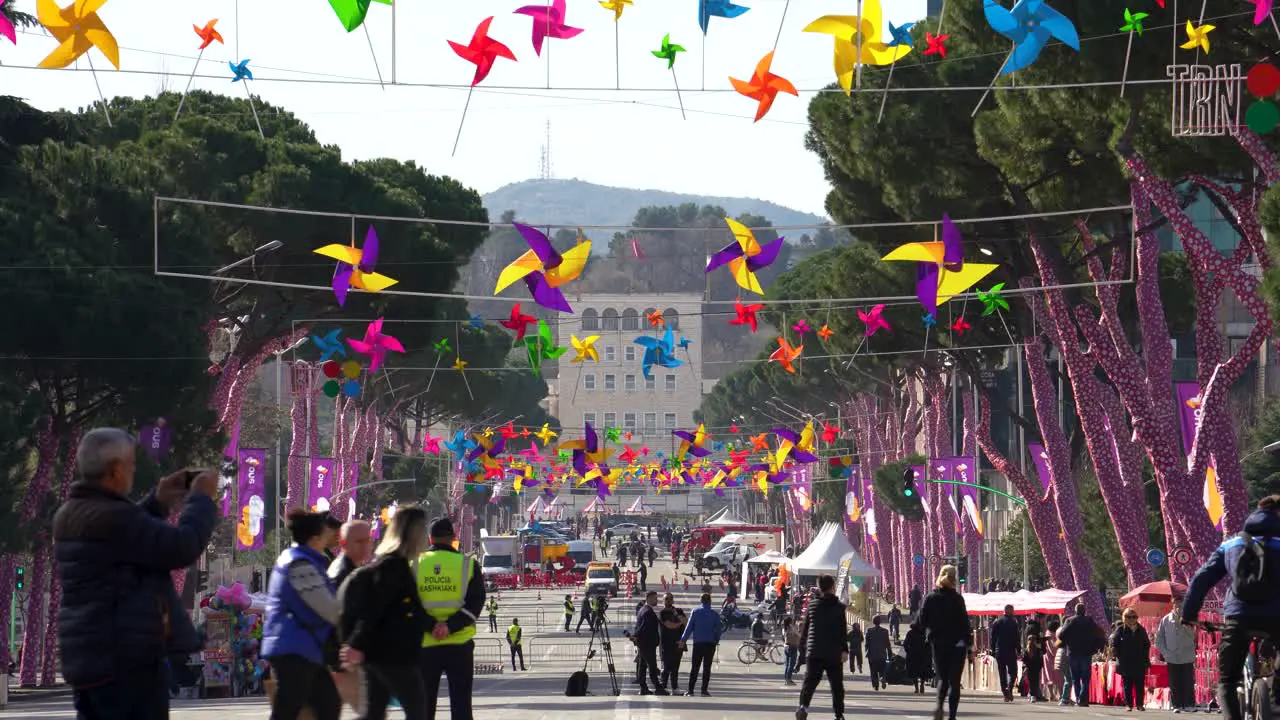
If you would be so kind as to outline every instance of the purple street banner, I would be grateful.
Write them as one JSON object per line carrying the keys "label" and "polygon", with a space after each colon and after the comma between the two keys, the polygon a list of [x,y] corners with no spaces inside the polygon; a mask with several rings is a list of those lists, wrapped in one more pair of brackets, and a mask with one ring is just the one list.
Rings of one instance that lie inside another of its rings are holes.
{"label": "purple street banner", "polygon": [[[961,502],[965,512],[980,537],[985,530],[981,519],[978,491],[976,487],[959,486]],[[952,458],[954,480],[958,482],[976,484],[976,478],[977,474],[973,458]]]}
{"label": "purple street banner", "polygon": [[846,479],[845,511],[849,522],[856,522],[861,519],[864,507],[861,498],[860,465],[850,465],[847,469],[849,474]]}
{"label": "purple street banner", "polygon": [[1044,492],[1048,492],[1051,482],[1051,478],[1049,474],[1047,453],[1043,445],[1039,443],[1028,443],[1027,447],[1033,461],[1038,476]]}
{"label": "purple street banner", "polygon": [[238,451],[237,516],[237,550],[257,550],[263,548],[265,509],[265,484],[267,449],[245,448]]}
{"label": "purple street banner", "polygon": [[321,512],[329,510],[331,498],[334,486],[334,460],[330,458],[318,457],[312,459],[310,467],[309,490],[308,501],[313,511]]}
{"label": "purple street banner", "polygon": [[[957,465],[963,462],[964,458],[947,457],[945,458],[938,458],[931,461],[935,479],[946,482],[968,482],[960,477],[957,471]],[[957,523],[961,521],[960,514],[955,502],[954,486],[948,485],[943,485],[940,490],[944,493],[951,508],[955,514]]]}
{"label": "purple street banner", "polygon": [[[1174,386],[1183,443],[1189,466],[1191,462],[1195,434],[1201,420],[1201,396],[1199,384],[1195,382],[1177,382]],[[1203,487],[1203,504],[1213,524],[1220,530],[1224,513],[1223,502],[1217,485],[1215,464],[1211,459],[1206,470],[1206,475]]]}
{"label": "purple street banner", "polygon": [[927,523],[930,512],[927,490],[928,485],[927,476],[927,465],[913,465],[910,466],[914,476],[914,485],[917,495],[921,500],[923,508],[925,512]]}
{"label": "purple street banner", "polygon": [[153,422],[141,427],[138,432],[138,440],[144,450],[154,461],[158,461],[168,453],[172,439],[172,429],[165,418],[161,417]]}

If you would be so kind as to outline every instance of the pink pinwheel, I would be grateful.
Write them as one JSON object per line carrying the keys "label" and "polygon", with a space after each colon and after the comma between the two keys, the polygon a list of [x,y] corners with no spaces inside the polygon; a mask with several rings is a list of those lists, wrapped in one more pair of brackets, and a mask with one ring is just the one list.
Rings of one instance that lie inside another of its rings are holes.
{"label": "pink pinwheel", "polygon": [[0,13],[0,35],[9,39],[11,43],[16,45],[17,43],[15,27],[11,21],[2,13]]}
{"label": "pink pinwheel", "polygon": [[441,437],[431,437],[429,434],[424,441],[424,452],[434,455],[439,455],[441,452],[440,442],[445,438]]}
{"label": "pink pinwheel", "polygon": [[584,31],[580,28],[576,28],[565,25],[566,5],[565,0],[554,0],[549,4],[524,6],[516,10],[514,14],[523,14],[533,18],[532,41],[536,54],[540,55],[544,40],[549,37],[559,39],[568,39],[576,36]]}
{"label": "pink pinwheel", "polygon": [[873,307],[869,313],[860,310],[857,312],[859,319],[866,324],[865,337],[873,336],[878,330],[882,329],[887,332],[891,331],[891,327],[882,315],[885,305],[880,304]]}
{"label": "pink pinwheel", "polygon": [[1273,0],[1251,0],[1255,5],[1255,12],[1254,21],[1255,25],[1261,25],[1270,15],[1273,9]]}
{"label": "pink pinwheel", "polygon": [[216,596],[225,604],[229,607],[241,610],[248,609],[251,604],[251,599],[245,587],[239,582],[234,582],[230,587],[224,586],[220,586],[216,592]]}
{"label": "pink pinwheel", "polygon": [[383,317],[368,324],[363,341],[348,339],[348,343],[353,350],[371,358],[370,365],[368,369],[370,373],[375,372],[382,364],[388,351],[404,353],[405,350],[399,340],[392,336],[382,334]]}
{"label": "pink pinwheel", "polygon": [[530,447],[520,451],[517,454],[530,458],[530,461],[535,462],[543,459],[535,442]]}
{"label": "pink pinwheel", "polygon": [[796,323],[791,328],[800,335],[804,335],[810,332],[811,328],[804,319],[802,319]]}

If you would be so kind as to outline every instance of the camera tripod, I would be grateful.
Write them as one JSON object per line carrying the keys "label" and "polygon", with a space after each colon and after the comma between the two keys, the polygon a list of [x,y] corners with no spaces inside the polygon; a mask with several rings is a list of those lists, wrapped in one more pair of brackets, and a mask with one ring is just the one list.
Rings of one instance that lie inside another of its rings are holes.
{"label": "camera tripod", "polygon": [[617,697],[622,693],[618,682],[608,627],[607,613],[603,611],[598,613],[592,626],[592,632],[583,669],[585,672],[587,664],[594,658],[596,651],[596,645],[598,641],[605,662],[611,685],[612,694]]}

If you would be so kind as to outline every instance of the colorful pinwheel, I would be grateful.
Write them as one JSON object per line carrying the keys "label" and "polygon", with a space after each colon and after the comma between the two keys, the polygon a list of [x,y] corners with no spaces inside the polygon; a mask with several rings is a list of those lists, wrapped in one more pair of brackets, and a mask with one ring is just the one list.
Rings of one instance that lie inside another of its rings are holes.
{"label": "colorful pinwheel", "polygon": [[872,307],[869,312],[857,311],[858,318],[867,325],[863,337],[870,337],[876,334],[876,332],[882,329],[887,332],[891,332],[891,327],[883,316],[884,304],[879,304]]}
{"label": "colorful pinwheel", "polygon": [[683,46],[676,44],[670,43],[670,35],[669,33],[664,36],[659,50],[651,51],[654,56],[660,59],[668,61],[668,70],[673,69],[677,58],[677,54],[686,50]]}
{"label": "colorful pinwheel", "polygon": [[967,290],[999,266],[993,264],[965,263],[963,259],[962,235],[945,213],[942,222],[942,242],[906,243],[883,257],[881,261],[912,261],[917,263],[916,295],[921,304],[930,315],[936,315],[938,305]]}
{"label": "colorful pinwheel", "polygon": [[695,457],[704,457],[712,453],[703,446],[708,437],[704,425],[700,424],[693,433],[682,430],[671,431],[673,436],[681,439],[681,443],[674,456],[677,461],[683,460],[687,454],[691,454]]}
{"label": "colorful pinwheel", "polygon": [[755,314],[766,307],[762,304],[756,304],[744,305],[739,301],[735,301],[735,318],[728,321],[730,325],[748,325],[754,335],[759,325]]}
{"label": "colorful pinwheel", "polygon": [[523,6],[513,12],[533,18],[532,31],[532,42],[536,54],[540,56],[545,38],[568,39],[575,37],[584,31],[580,28],[571,27],[565,24],[566,12],[566,0],[552,0],[546,4]]}
{"label": "colorful pinwheel", "polygon": [[1046,0],[1019,0],[1010,11],[994,0],[984,0],[984,14],[991,28],[1014,43],[1014,48],[997,75],[1005,75],[1025,69],[1034,63],[1050,39],[1056,39],[1078,52],[1080,48],[1077,30],[1069,19],[1047,4]]}
{"label": "colorful pinwheel", "polygon": [[535,302],[543,307],[568,313],[573,312],[559,287],[581,276],[590,255],[591,241],[585,239],[579,231],[578,242],[574,247],[562,254],[556,251],[545,234],[535,228],[516,223],[512,223],[531,249],[506,266],[500,274],[494,291],[495,295],[522,278],[528,287]]}
{"label": "colorful pinwheel", "polygon": [[433,437],[428,434],[424,440],[423,451],[428,454],[435,455],[439,455],[441,452],[440,442],[445,438],[441,437]]}
{"label": "colorful pinwheel", "polygon": [[345,29],[349,32],[353,31],[364,23],[369,9],[372,2],[377,2],[388,6],[392,5],[392,0],[329,0],[331,6]]}
{"label": "colorful pinwheel", "polygon": [[1209,55],[1211,46],[1208,34],[1217,28],[1213,25],[1205,24],[1198,27],[1194,26],[1190,20],[1186,21],[1185,31],[1189,40],[1179,46],[1181,49],[1190,50],[1200,49]]}
{"label": "colorful pinwheel", "polygon": [[335,354],[343,358],[347,357],[346,349],[339,337],[342,332],[340,328],[336,328],[322,336],[316,335],[311,335],[311,341],[320,350],[321,354],[319,361],[323,363],[332,359]]}
{"label": "colorful pinwheel", "polygon": [[749,7],[738,5],[729,0],[699,0],[699,25],[704,35],[708,32],[710,17],[719,17],[729,19],[738,17],[749,11]]}
{"label": "colorful pinwheel", "polygon": [[557,359],[566,352],[568,348],[557,346],[551,333],[549,326],[545,320],[539,320],[537,334],[523,338],[530,366],[536,375],[540,375],[541,363],[545,360],[553,360]]}
{"label": "colorful pinwheel", "polygon": [[734,242],[721,249],[710,258],[706,269],[708,273],[724,265],[728,265],[738,286],[760,295],[765,295],[755,273],[776,261],[785,239],[781,237],[763,246],[758,243],[751,229],[729,218],[724,219],[735,238]]}
{"label": "colorful pinwheel", "polygon": [[615,17],[615,23],[620,20],[626,7],[633,5],[633,0],[600,0],[600,4],[604,9],[612,11]]}
{"label": "colorful pinwheel", "polygon": [[388,351],[403,353],[406,351],[399,340],[392,336],[382,333],[383,319],[381,317],[367,325],[363,340],[347,339],[349,346],[355,351],[371,358],[369,369],[370,374],[377,371],[382,364]]}
{"label": "colorful pinwheel", "polygon": [[780,467],[789,459],[799,463],[811,463],[817,460],[815,444],[815,430],[812,422],[808,422],[799,434],[787,428],[774,428],[772,432],[779,438],[779,444],[775,454],[774,462]]}
{"label": "colorful pinwheel", "polygon": [[750,80],[745,81],[730,77],[731,84],[738,93],[757,101],[758,105],[754,121],[757,122],[769,112],[779,92],[790,94],[798,97],[798,92],[790,81],[771,72],[771,64],[774,52],[770,52],[759,61]]}
{"label": "colorful pinwheel", "polygon": [[839,84],[846,94],[851,94],[855,72],[859,64],[879,66],[889,65],[907,56],[912,49],[908,44],[888,45],[881,36],[883,23],[880,0],[864,0],[861,17],[829,15],[817,19],[805,27],[803,31],[833,36],[835,42],[834,67]]}
{"label": "colorful pinwheel", "polygon": [[1130,9],[1126,8],[1124,12],[1124,16],[1125,24],[1120,28],[1120,32],[1135,33],[1141,36],[1144,30],[1143,24],[1143,20],[1149,17],[1148,13],[1141,12],[1133,13]]}
{"label": "colorful pinwheel", "polygon": [[926,31],[926,39],[927,47],[923,54],[925,56],[936,55],[943,59],[947,57],[947,51],[945,42],[950,39],[951,35],[934,35]]}
{"label": "colorful pinwheel", "polygon": [[811,329],[806,320],[802,319],[792,325],[792,329],[797,333],[802,336],[811,331]]}
{"label": "colorful pinwheel", "polygon": [[980,291],[977,293],[978,299],[984,306],[983,317],[989,316],[1000,310],[1010,311],[1010,305],[1001,295],[1006,283],[1001,282],[995,285],[989,290],[985,292]]}
{"label": "colorful pinwheel", "polygon": [[548,446],[553,439],[557,437],[557,433],[549,429],[549,423],[544,423],[540,431],[536,432],[536,437],[541,441],[544,446]]}
{"label": "colorful pinwheel", "polygon": [[[54,0],[37,0],[37,16],[39,21],[59,43],[58,47],[39,63],[40,68],[66,68],[93,47],[97,47],[115,68],[119,69],[119,47],[112,33],[103,23],[97,13],[107,0],[76,0],[64,8],[59,8]],[[6,34],[15,44],[17,39]]]}
{"label": "colorful pinwheel", "polygon": [[534,317],[522,314],[520,311],[520,303],[515,303],[511,310],[509,319],[499,321],[500,325],[516,333],[515,342],[523,340],[528,326],[533,325],[537,325],[538,319]]}
{"label": "colorful pinwheel", "polygon": [[571,335],[571,344],[577,354],[570,362],[577,363],[587,360],[591,360],[595,362],[599,362],[599,354],[594,345],[601,337],[597,335],[592,335],[580,340],[575,335]]}
{"label": "colorful pinwheel", "polygon": [[451,352],[450,342],[448,338],[441,338],[433,344],[434,350],[439,354],[445,354]]}
{"label": "colorful pinwheel", "polygon": [[250,59],[241,59],[238,63],[228,62],[228,65],[233,74],[231,82],[235,83],[244,80],[253,80],[254,77],[249,67]]}
{"label": "colorful pinwheel", "polygon": [[834,331],[830,329],[827,324],[823,324],[821,328],[817,333],[817,334],[822,341],[827,341],[834,335]]}
{"label": "colorful pinwheel", "polygon": [[379,241],[372,224],[368,229],[364,243],[360,249],[350,246],[335,244],[327,245],[312,252],[338,261],[332,281],[332,288],[340,307],[344,306],[349,289],[353,287],[370,292],[377,292],[395,285],[398,281],[375,272],[379,251]]}
{"label": "colorful pinwheel", "polygon": [[779,337],[777,340],[779,347],[773,351],[769,358],[770,362],[777,362],[789,373],[795,374],[794,362],[799,359],[804,348],[804,345],[793,346],[783,337]]}
{"label": "colorful pinwheel", "polygon": [[506,45],[493,39],[488,36],[490,26],[494,18],[490,17],[482,21],[477,27],[469,44],[465,45],[452,41],[447,42],[458,56],[476,66],[476,70],[471,86],[477,85],[485,79],[491,70],[496,60],[500,58],[516,61],[516,57]]}
{"label": "colorful pinwheel", "polygon": [[970,323],[968,323],[962,315],[952,324],[951,329],[958,335],[962,335],[972,327]]}
{"label": "colorful pinwheel", "polygon": [[210,20],[202,27],[193,24],[193,29],[202,41],[197,50],[204,50],[211,44],[216,41],[220,44],[225,44],[222,36],[215,26],[219,19],[215,18]]}
{"label": "colorful pinwheel", "polygon": [[675,352],[673,331],[669,327],[662,338],[642,336],[632,341],[643,347],[644,351],[641,359],[643,376],[647,378],[651,376],[651,366],[657,366],[667,368],[676,368],[682,366],[684,361],[677,359]]}

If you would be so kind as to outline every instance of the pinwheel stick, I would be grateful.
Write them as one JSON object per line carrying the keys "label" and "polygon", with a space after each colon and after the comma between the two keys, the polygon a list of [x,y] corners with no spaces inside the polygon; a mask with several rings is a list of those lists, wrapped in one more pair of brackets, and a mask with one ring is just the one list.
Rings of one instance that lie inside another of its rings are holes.
{"label": "pinwheel stick", "polygon": [[620,89],[620,37],[619,24],[617,19],[615,19],[615,81],[616,89]]}
{"label": "pinwheel stick", "polygon": [[885,88],[882,97],[882,101],[879,108],[877,119],[877,125],[881,122],[887,102],[892,81],[894,70],[896,66],[896,57],[891,63]]}
{"label": "pinwheel stick", "polygon": [[90,54],[86,54],[91,73],[101,101],[108,128],[113,126],[106,98],[101,88],[99,80],[92,62],[92,58]]}
{"label": "pinwheel stick", "polygon": [[465,102],[458,130],[455,138],[455,142],[451,156],[455,156],[457,148],[459,143],[462,130],[465,123],[465,120],[474,88],[474,83],[470,88]]}
{"label": "pinwheel stick", "polygon": [[259,116],[256,110],[256,106],[251,92],[249,89],[249,83],[247,79],[243,83],[253,116],[261,137],[265,140],[265,134],[262,127]]}
{"label": "pinwheel stick", "polygon": [[863,4],[862,0],[858,0],[857,7],[858,28],[856,42],[856,63],[855,86],[857,91],[860,91],[862,86],[862,56],[861,56],[863,37],[862,29],[863,15]]}
{"label": "pinwheel stick", "polygon": [[[674,67],[672,67],[671,72],[672,74],[678,101],[682,115],[682,119],[687,120],[687,117],[683,103],[682,97]],[[634,248],[634,241],[633,246]]]}
{"label": "pinwheel stick", "polygon": [[464,369],[461,373],[463,381],[468,393],[470,400],[474,402],[475,398],[466,376],[466,372]]}
{"label": "pinwheel stick", "polygon": [[1132,48],[1134,40],[1134,30],[1130,29],[1129,34],[1125,60],[1122,73],[1122,78],[1120,86],[1120,98],[1125,97],[1128,69],[1129,71]]}
{"label": "pinwheel stick", "polygon": [[975,117],[990,94],[995,84],[1003,71],[1004,68],[1012,58],[1014,52],[1011,52],[1004,61],[988,86],[971,114],[971,118]]}
{"label": "pinwheel stick", "polygon": [[173,121],[176,123],[182,110],[191,85],[196,74],[204,52],[205,48],[201,48],[199,52],[191,73],[180,99]]}
{"label": "pinwheel stick", "polygon": [[429,376],[427,385],[424,391],[424,394],[429,392],[440,363],[441,358],[443,354],[438,352],[436,360]]}
{"label": "pinwheel stick", "polygon": [[378,80],[381,88],[385,91],[385,85],[381,73],[380,68],[367,23],[361,25],[364,30],[371,54]]}

